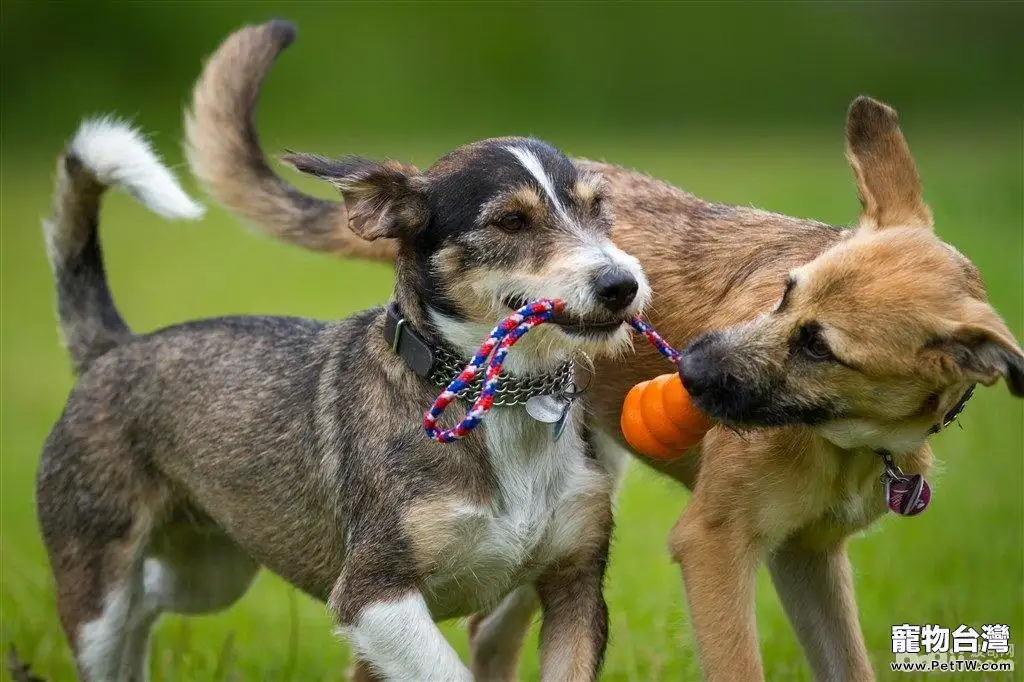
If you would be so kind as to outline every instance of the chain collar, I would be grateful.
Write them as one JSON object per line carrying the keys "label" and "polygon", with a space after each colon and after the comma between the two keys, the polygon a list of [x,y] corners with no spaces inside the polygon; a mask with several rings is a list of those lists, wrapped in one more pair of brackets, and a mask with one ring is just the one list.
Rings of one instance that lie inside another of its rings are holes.
{"label": "chain collar", "polygon": [[[393,302],[387,308],[384,329],[384,338],[396,353],[420,376],[426,378],[440,387],[446,387],[469,364],[467,360],[445,346],[432,346],[410,325]],[[494,395],[494,405],[501,407],[524,405],[530,398],[548,395],[559,395],[573,390],[575,374],[575,363],[572,359],[564,361],[552,374],[517,376],[503,371],[499,376],[498,387]],[[457,394],[458,398],[473,403],[479,396],[482,389],[484,378],[481,371],[469,385]]]}
{"label": "chain collar", "polygon": [[[503,371],[500,375],[494,401],[495,406],[507,406],[524,405],[530,398],[545,395],[558,395],[568,391],[572,388],[575,371],[575,363],[570,359],[563,363],[551,374],[528,376],[517,376]],[[468,361],[443,347],[438,347],[434,349],[435,355],[435,368],[428,378],[438,386],[445,387],[462,371]],[[472,403],[479,397],[484,379],[481,371],[468,386],[457,394],[459,398]]]}

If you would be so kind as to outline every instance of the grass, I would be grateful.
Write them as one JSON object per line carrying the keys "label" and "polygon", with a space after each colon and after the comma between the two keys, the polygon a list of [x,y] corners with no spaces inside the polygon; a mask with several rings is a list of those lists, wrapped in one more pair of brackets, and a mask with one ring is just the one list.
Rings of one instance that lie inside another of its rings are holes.
{"label": "grass", "polygon": [[[880,679],[907,679],[889,672],[891,625],[900,624],[1010,624],[1012,642],[1023,642],[1024,406],[1000,387],[980,391],[961,419],[965,430],[953,429],[933,439],[942,469],[933,479],[934,502],[926,514],[914,520],[887,518],[851,546],[864,633]],[[72,380],[54,328],[51,281],[39,233],[39,218],[48,208],[51,147],[32,159],[3,159],[2,263],[2,360],[0,520],[2,647],[14,643],[37,671],[53,681],[73,679],[73,667],[57,621],[48,567],[38,534],[33,503],[34,473],[40,446],[60,410]],[[225,213],[216,210],[200,225],[167,225],[122,196],[112,196],[103,209],[103,239],[112,287],[123,314],[136,330],[147,330],[189,318],[238,313],[295,314],[334,319],[385,300],[391,287],[389,267],[336,261],[247,235]],[[576,153],[610,159],[651,172],[707,197],[842,223],[853,219],[857,207],[837,130],[825,137],[816,133],[749,139],[728,131],[720,137],[553,140]],[[604,680],[698,679],[699,675],[678,572],[665,553],[665,536],[686,502],[686,493],[674,483],[634,465],[622,494],[607,590],[612,622]],[[157,629],[152,660],[153,680],[336,680],[344,677],[347,649],[331,635],[332,622],[323,608],[265,572],[245,599],[223,614],[187,620],[166,616]],[[1022,262],[1020,129],[977,126],[909,130],[941,234],[979,264],[993,299],[1019,338],[1024,327]],[[797,644],[762,571],[757,609],[766,674],[771,681],[810,679]],[[368,143],[359,152],[397,155],[424,163],[459,141],[436,139],[424,144]],[[536,679],[535,630],[524,658],[523,677]],[[464,630],[456,622],[444,628],[461,653],[466,654]],[[332,150],[336,145],[309,140],[305,148]],[[162,145],[172,161],[181,159],[165,138]]]}

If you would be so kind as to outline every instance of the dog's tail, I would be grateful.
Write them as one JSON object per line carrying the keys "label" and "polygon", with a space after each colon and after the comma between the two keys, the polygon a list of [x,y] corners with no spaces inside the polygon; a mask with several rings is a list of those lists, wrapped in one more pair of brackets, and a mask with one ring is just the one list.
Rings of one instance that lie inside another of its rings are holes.
{"label": "dog's tail", "polygon": [[58,160],[52,212],[44,222],[46,243],[56,283],[58,316],[65,343],[77,371],[81,372],[96,358],[131,337],[131,333],[115,307],[106,280],[98,234],[98,218],[101,196],[108,187],[121,187],[154,212],[171,219],[198,219],[205,211],[182,190],[174,176],[161,162],[140,134],[128,125],[108,117],[84,122]]}
{"label": "dog's tail", "polygon": [[343,203],[321,199],[302,193],[275,174],[268,164],[260,145],[254,121],[254,115],[263,81],[276,58],[295,39],[295,26],[285,21],[275,20],[261,25],[243,28],[230,35],[208,60],[195,87],[191,109],[185,112],[186,150],[192,172],[216,201],[242,217],[259,232],[306,249],[343,256],[393,262],[397,248],[390,240],[364,241],[349,228],[347,212]]}

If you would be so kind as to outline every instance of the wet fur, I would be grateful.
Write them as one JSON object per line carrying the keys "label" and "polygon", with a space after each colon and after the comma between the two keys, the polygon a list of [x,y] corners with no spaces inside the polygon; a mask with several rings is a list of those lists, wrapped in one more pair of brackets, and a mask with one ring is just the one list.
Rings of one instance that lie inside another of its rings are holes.
{"label": "wet fur", "polygon": [[[860,630],[845,544],[848,537],[878,521],[886,512],[879,479],[883,466],[874,449],[889,446],[905,472],[926,473],[933,462],[926,436],[969,385],[1005,379],[1013,394],[1021,395],[1024,354],[987,299],[975,266],[935,235],[910,153],[892,109],[869,98],[858,98],[848,111],[847,146],[863,207],[858,227],[847,229],[744,207],[709,203],[653,178],[612,165],[576,159],[577,169],[603,177],[603,209],[611,215],[614,244],[640,260],[653,289],[649,319],[675,345],[691,343],[685,359],[693,381],[700,371],[710,388],[698,402],[729,425],[712,429],[700,446],[671,462],[646,462],[692,489],[694,495],[669,538],[670,552],[681,566],[705,676],[720,682],[763,679],[753,608],[756,568],[765,562],[817,680],[872,680],[874,675]],[[600,362],[588,400],[597,428],[598,457],[611,462],[627,448],[617,429],[623,397],[635,383],[667,371],[661,356],[639,343],[633,358]],[[520,591],[492,613],[473,618],[474,668],[491,679],[514,679],[518,646],[537,597]],[[237,169],[264,157],[255,142],[240,154],[210,141],[222,134],[255,141],[251,111],[228,91],[218,106],[230,115],[218,118],[196,115],[190,142],[200,165]],[[257,88],[266,66],[236,48],[246,40],[259,45],[262,53],[283,47],[263,26],[237,32],[209,62],[196,90],[201,94],[210,82],[231,81],[236,89]],[[254,216],[258,229],[286,241],[344,256],[361,255],[325,242],[310,246],[297,227]],[[833,359],[811,363],[806,352],[809,322],[823,335]],[[214,182],[208,185],[213,195],[242,212]],[[349,217],[339,213],[334,228],[342,240]],[[391,254],[383,250],[372,256],[387,261]],[[790,278],[795,283],[781,306]]]}

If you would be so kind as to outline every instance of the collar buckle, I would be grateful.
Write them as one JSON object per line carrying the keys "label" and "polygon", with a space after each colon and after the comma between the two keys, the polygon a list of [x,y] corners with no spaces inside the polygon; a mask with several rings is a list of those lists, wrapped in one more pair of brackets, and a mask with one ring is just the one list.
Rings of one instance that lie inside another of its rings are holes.
{"label": "collar buckle", "polygon": [[420,377],[429,378],[435,368],[436,362],[436,356],[432,347],[407,321],[398,309],[397,304],[393,303],[387,306],[383,334],[393,351],[403,359],[410,368]]}
{"label": "collar buckle", "polygon": [[392,352],[398,353],[402,332],[406,322],[404,317],[398,320],[395,327],[394,336],[391,345]]}

